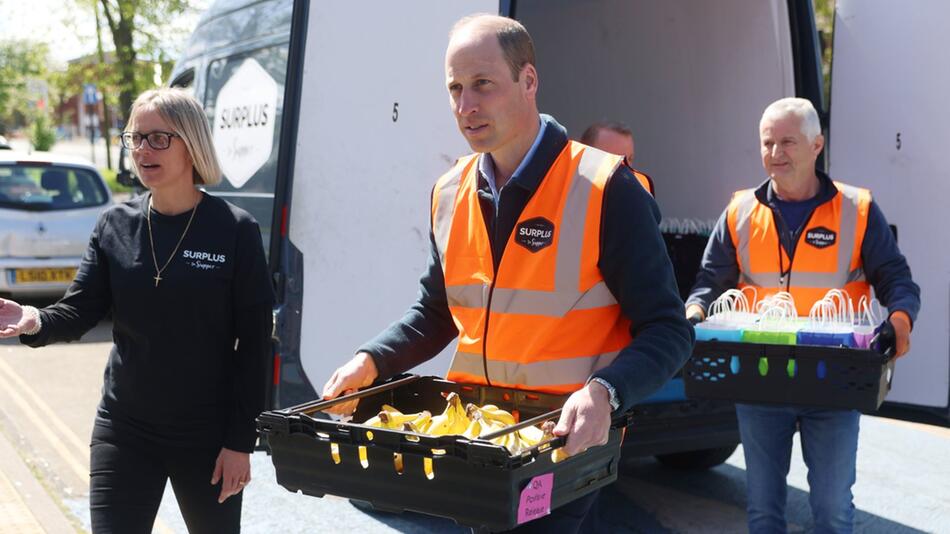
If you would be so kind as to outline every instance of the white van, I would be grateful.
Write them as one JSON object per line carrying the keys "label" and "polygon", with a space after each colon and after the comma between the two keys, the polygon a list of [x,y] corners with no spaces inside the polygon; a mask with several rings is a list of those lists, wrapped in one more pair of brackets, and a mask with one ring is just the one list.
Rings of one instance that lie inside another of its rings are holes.
{"label": "white van", "polygon": [[[811,99],[829,125],[825,162],[834,178],[869,187],[900,234],[901,246],[923,291],[924,309],[915,327],[912,353],[899,362],[889,400],[881,413],[946,425],[950,419],[950,303],[947,280],[950,256],[933,238],[946,233],[939,216],[950,182],[937,163],[940,148],[950,143],[947,121],[929,120],[950,88],[950,67],[940,56],[945,38],[937,21],[950,17],[950,4],[928,2],[925,9],[901,8],[883,0],[838,0],[832,109],[823,100],[817,36],[811,2],[794,0],[666,0],[470,0],[466,2],[383,1],[309,2],[304,0],[218,1],[203,17],[173,75],[173,84],[191,87],[208,110],[228,179],[213,191],[251,210],[265,230],[279,301],[276,317],[272,402],[280,408],[315,398],[332,370],[350,358],[354,349],[400,316],[416,297],[417,281],[428,255],[429,193],[436,178],[469,150],[454,123],[444,86],[443,57],[449,27],[463,14],[494,11],[523,21],[535,40],[540,81],[539,106],[578,136],[589,123],[610,117],[634,125],[639,167],[655,179],[658,202],[665,217],[715,219],[734,191],[762,182],[757,126],[763,107],[777,98],[796,95]],[[656,454],[669,463],[705,467],[723,462],[738,441],[732,406],[684,399],[681,379],[677,379],[638,408],[642,423],[630,427],[625,454]],[[443,375],[447,368],[452,347],[414,372]],[[913,64],[928,64],[925,81],[915,69]]]}

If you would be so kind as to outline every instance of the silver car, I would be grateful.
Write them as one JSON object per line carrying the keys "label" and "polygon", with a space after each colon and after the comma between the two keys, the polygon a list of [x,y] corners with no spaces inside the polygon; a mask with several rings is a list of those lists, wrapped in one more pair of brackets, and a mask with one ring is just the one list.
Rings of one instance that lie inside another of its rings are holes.
{"label": "silver car", "polygon": [[29,155],[5,150],[0,153],[0,294],[18,297],[44,297],[62,295],[74,277],[99,214],[113,202],[109,188],[94,166],[82,159],[37,151]]}

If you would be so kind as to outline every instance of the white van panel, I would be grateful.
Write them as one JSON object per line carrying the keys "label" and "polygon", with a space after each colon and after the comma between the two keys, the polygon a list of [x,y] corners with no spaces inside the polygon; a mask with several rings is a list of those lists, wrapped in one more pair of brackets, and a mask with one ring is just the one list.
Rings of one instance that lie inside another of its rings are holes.
{"label": "white van panel", "polygon": [[539,107],[567,127],[570,135],[578,139],[588,125],[599,120],[620,120],[632,127],[636,142],[635,167],[651,175],[655,180],[657,199],[665,217],[715,219],[724,209],[733,191],[756,186],[766,178],[759,157],[758,123],[763,109],[775,99],[794,95],[794,71],[786,0],[723,0],[712,2],[693,0],[587,0],[522,0],[517,3],[516,14],[532,35],[536,46],[539,75]]}
{"label": "white van panel", "polygon": [[835,179],[870,188],[889,222],[897,226],[899,242],[922,292],[922,309],[914,328],[911,352],[897,363],[893,387],[887,401],[946,408],[950,386],[950,241],[946,207],[950,192],[950,173],[945,160],[950,142],[950,123],[947,119],[947,97],[950,93],[950,64],[947,60],[948,38],[946,21],[950,19],[950,3],[940,0],[921,0],[906,4],[883,0],[838,0],[835,24],[831,109],[830,172]]}
{"label": "white van panel", "polygon": [[[460,17],[473,12],[498,12],[498,1],[436,2],[343,1],[310,3],[290,221],[290,239],[304,256],[304,294],[300,353],[305,371],[318,393],[333,370],[353,356],[354,350],[401,316],[417,297],[418,281],[429,255],[429,204],[432,185],[462,155],[470,152],[452,117],[444,81],[444,52],[452,24]],[[448,367],[450,352],[446,352],[413,372],[444,375]],[[398,116],[394,122],[394,107],[398,102]]]}

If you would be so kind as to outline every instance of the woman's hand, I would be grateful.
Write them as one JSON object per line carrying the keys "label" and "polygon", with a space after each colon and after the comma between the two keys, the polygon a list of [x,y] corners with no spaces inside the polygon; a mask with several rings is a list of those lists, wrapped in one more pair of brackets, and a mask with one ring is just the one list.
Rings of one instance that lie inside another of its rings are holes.
{"label": "woman's hand", "polygon": [[23,332],[31,331],[36,325],[34,316],[30,314],[24,313],[24,309],[21,305],[14,301],[0,298],[0,338],[8,338],[20,335]]}
{"label": "woman's hand", "polygon": [[222,486],[218,501],[222,503],[228,498],[242,491],[245,486],[251,481],[250,464],[250,454],[234,451],[226,448],[222,448],[217,458],[210,484],[214,485],[221,481]]}

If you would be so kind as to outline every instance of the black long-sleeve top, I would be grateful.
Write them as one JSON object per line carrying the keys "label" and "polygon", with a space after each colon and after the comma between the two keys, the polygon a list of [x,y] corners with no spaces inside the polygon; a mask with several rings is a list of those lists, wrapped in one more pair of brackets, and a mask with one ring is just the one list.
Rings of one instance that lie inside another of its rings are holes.
{"label": "black long-sleeve top", "polygon": [[[606,284],[631,322],[632,342],[620,352],[612,364],[592,375],[604,379],[615,388],[621,404],[617,411],[625,411],[657,390],[678,370],[689,356],[694,340],[694,332],[685,317],[683,303],[679,296],[672,267],[658,226],[660,212],[651,195],[641,187],[629,167],[622,165],[609,179],[605,190],[599,266]],[[430,230],[430,255],[427,268],[421,278],[419,297],[402,318],[359,349],[371,354],[382,379],[405,371],[435,356],[459,334],[448,307],[443,273],[433,235]],[[520,214],[545,175],[568,141],[566,130],[551,117],[542,114],[542,138],[530,158],[500,191],[496,210],[489,184],[480,176],[478,196],[492,246],[494,267],[497,271],[505,247]]]}
{"label": "black long-sleeve top", "polygon": [[[103,396],[97,411],[97,422],[149,439],[162,446],[187,447],[223,447],[242,452],[252,452],[256,437],[254,418],[263,410],[274,298],[258,225],[249,213],[206,193],[180,246],[155,286],[155,270],[146,218],[150,194],[146,194],[108,209],[100,216],[76,276],[64,297],[57,303],[41,310],[42,330],[35,336],[20,336],[23,343],[35,348],[58,341],[76,341],[112,311],[114,344],[104,374]],[[185,229],[192,211],[169,217],[150,210],[156,256],[160,267],[167,261]]]}

